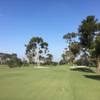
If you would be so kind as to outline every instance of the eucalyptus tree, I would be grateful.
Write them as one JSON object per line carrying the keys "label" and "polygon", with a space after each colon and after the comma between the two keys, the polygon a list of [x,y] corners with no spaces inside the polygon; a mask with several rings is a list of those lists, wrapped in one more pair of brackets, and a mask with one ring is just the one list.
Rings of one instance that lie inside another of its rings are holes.
{"label": "eucalyptus tree", "polygon": [[37,65],[41,65],[40,64],[43,59],[40,58],[46,57],[46,56],[48,53],[48,43],[44,41],[41,37],[32,37],[27,45],[25,45],[26,47],[26,54],[28,58],[30,63],[34,63],[33,62],[37,63]]}
{"label": "eucalyptus tree", "polygon": [[52,62],[53,56],[52,54],[48,53],[47,56],[47,62],[50,63]]}
{"label": "eucalyptus tree", "polygon": [[73,53],[69,50],[67,51],[66,51],[62,54],[63,62],[66,63],[72,63],[74,59],[74,57]]}
{"label": "eucalyptus tree", "polygon": [[[72,53],[74,57],[73,61],[77,55],[77,54],[79,54],[80,51],[80,43],[77,40],[76,38],[78,37],[78,33],[72,32],[72,33],[68,33],[63,36],[63,39],[65,39],[67,41],[68,47],[67,47],[67,51],[65,55],[68,56],[68,53],[70,53],[71,54]],[[72,52],[70,53],[70,52]]]}
{"label": "eucalyptus tree", "polygon": [[78,36],[78,33],[72,32],[70,33],[68,33],[63,36],[63,40],[64,38],[67,42],[67,43],[71,44],[71,43],[76,41],[76,37]]}

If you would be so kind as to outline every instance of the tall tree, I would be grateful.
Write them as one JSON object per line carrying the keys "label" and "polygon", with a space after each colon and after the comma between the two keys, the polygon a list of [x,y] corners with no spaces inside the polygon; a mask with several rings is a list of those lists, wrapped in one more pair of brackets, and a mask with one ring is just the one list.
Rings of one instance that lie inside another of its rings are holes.
{"label": "tall tree", "polygon": [[80,46],[79,41],[78,43],[76,38],[78,37],[78,33],[72,32],[73,33],[68,33],[63,36],[63,40],[64,38],[67,42],[68,46],[67,48],[69,52],[66,52],[68,53],[64,55],[66,55],[69,56],[67,55],[70,51],[71,52],[73,53],[74,57],[73,61],[77,55],[80,51]]}
{"label": "tall tree", "polygon": [[[99,31],[100,33],[100,24],[96,18],[94,17],[96,16],[87,16],[86,19],[85,19],[82,21],[80,26],[79,27],[80,41],[80,45],[81,43],[82,48],[84,51],[85,53],[87,51],[91,54],[93,54],[89,56],[94,57],[95,60],[96,58],[97,64],[97,69],[99,72],[100,68],[100,47],[99,49],[100,42],[100,38],[99,33],[100,35]],[[89,52],[92,51],[91,53]]]}
{"label": "tall tree", "polygon": [[80,41],[81,44],[83,48],[87,49],[86,50],[92,47],[91,46],[91,45],[94,39],[94,36],[98,34],[96,33],[100,30],[99,26],[100,27],[99,25],[100,23],[98,23],[98,20],[94,17],[96,16],[87,16],[86,19],[85,19],[82,21],[80,26],[79,27]]}
{"label": "tall tree", "polygon": [[26,54],[29,59],[29,60],[31,63],[34,62],[38,64],[39,65],[40,65],[41,57],[45,57],[47,55],[48,49],[48,43],[43,41],[44,40],[40,37],[32,37],[29,42],[26,46]]}
{"label": "tall tree", "polygon": [[92,46],[89,50],[90,54],[91,54],[91,58],[92,60],[97,62],[97,72],[100,71],[100,34],[99,36],[100,32],[95,38],[95,39]]}
{"label": "tall tree", "polygon": [[[68,47],[70,51],[74,54],[75,57],[80,51],[84,53],[83,55],[84,55],[88,52],[90,57],[96,60],[97,62],[97,71],[99,71],[100,69],[100,22],[97,21],[99,20],[94,17],[96,16],[88,16],[81,22],[81,26],[80,24],[78,31],[78,34],[75,34],[74,32],[66,34],[65,34],[63,38],[66,39],[69,45]],[[76,41],[77,39],[76,37],[78,36],[80,41]]]}

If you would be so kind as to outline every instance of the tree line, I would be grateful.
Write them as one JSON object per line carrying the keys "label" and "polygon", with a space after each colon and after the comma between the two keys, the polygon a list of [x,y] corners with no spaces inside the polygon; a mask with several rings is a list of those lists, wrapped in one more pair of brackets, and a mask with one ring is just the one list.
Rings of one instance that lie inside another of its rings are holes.
{"label": "tree line", "polygon": [[[94,64],[97,68],[97,71],[100,71],[100,23],[96,17],[94,16],[87,16],[86,18],[81,21],[81,23],[78,28],[77,32],[70,32],[64,35],[63,38],[64,39],[65,39],[68,46],[65,48],[65,52],[62,54],[62,58],[60,62],[58,63],[60,64],[73,63],[79,65],[85,64],[87,66],[91,65],[94,66]],[[51,65],[49,64],[57,65],[57,63],[53,61],[53,56],[50,52],[49,50],[49,46],[47,42],[42,39],[44,38],[40,37],[32,37],[29,42],[25,45],[26,49],[26,55],[28,59],[30,65],[31,64],[37,64],[38,66],[43,65]],[[14,58],[15,59],[11,59],[8,64],[10,65],[11,64],[17,62],[16,65],[20,62],[21,65],[21,61],[19,61]],[[24,64],[25,64],[29,63],[25,60],[24,59]]]}

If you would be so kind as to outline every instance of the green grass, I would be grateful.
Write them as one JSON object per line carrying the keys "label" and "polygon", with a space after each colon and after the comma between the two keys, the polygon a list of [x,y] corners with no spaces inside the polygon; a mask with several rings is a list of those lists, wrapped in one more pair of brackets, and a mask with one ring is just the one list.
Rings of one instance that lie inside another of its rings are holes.
{"label": "green grass", "polygon": [[79,71],[73,71],[69,70],[69,66],[67,65],[63,66],[60,66],[43,69],[37,69],[32,67],[18,68],[13,68],[11,69],[4,66],[1,66],[0,69],[0,100],[100,100],[100,78],[95,79],[89,78],[87,78],[83,75],[97,75],[94,73],[90,73]]}

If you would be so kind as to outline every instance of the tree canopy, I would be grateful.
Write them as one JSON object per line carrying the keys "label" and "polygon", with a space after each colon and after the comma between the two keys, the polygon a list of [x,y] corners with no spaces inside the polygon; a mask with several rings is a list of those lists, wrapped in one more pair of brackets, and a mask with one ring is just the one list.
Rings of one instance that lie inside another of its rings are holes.
{"label": "tree canopy", "polygon": [[[80,53],[80,51],[84,52],[86,55],[86,52],[88,52],[90,57],[94,58],[94,60],[95,58],[98,64],[97,65],[98,70],[100,70],[100,22],[98,21],[99,20],[94,17],[96,16],[88,16],[84,19],[83,20],[79,26],[78,31],[77,33],[74,32],[65,34],[63,37],[65,40],[66,38],[68,45],[69,43],[68,50],[69,50],[73,53],[76,58],[76,55]],[[77,36],[79,39],[79,41],[77,41]]]}
{"label": "tree canopy", "polygon": [[28,58],[30,63],[34,63],[32,62],[39,64],[40,64],[41,59],[42,60],[44,60],[40,58],[45,58],[48,52],[48,43],[44,41],[41,37],[32,37],[29,42],[26,46],[26,54]]}

